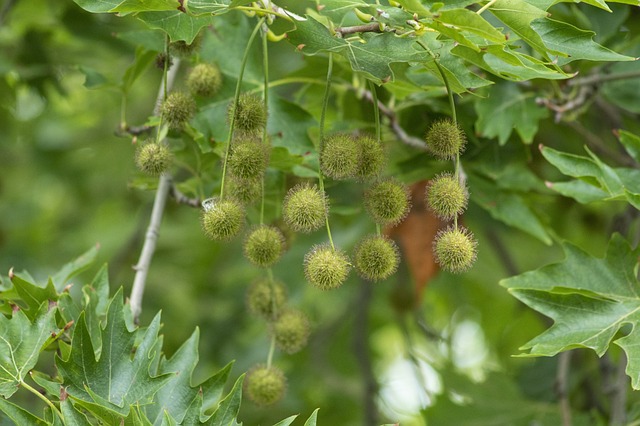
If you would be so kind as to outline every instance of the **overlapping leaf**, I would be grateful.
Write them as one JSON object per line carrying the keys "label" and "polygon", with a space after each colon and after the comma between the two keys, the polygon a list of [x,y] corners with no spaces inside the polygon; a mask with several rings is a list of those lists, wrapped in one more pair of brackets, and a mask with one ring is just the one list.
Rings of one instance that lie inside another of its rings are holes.
{"label": "overlapping leaf", "polygon": [[[578,347],[592,348],[601,357],[612,342],[622,347],[627,354],[628,362],[626,370],[635,389],[640,389],[640,334],[637,327],[640,317],[640,285],[636,273],[640,248],[632,249],[620,235],[616,234],[611,239],[604,258],[595,258],[569,243],[564,245],[566,259],[560,263],[554,264],[501,281],[501,285],[507,288],[517,298],[529,306],[554,320],[554,324],[546,331],[529,342],[520,349],[528,351],[526,355],[539,356],[552,356],[562,351]],[[624,337],[617,335],[626,324],[631,326]]]}

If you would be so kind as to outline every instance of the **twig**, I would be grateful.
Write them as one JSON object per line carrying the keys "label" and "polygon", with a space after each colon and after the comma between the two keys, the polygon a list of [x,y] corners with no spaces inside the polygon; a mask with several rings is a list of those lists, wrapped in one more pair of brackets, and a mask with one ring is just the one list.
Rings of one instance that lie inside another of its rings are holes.
{"label": "twig", "polygon": [[339,27],[335,29],[335,32],[342,37],[345,35],[357,33],[368,32],[374,32],[379,33],[383,32],[379,23],[375,22],[375,23],[366,24],[347,27]]}
{"label": "twig", "polygon": [[[162,174],[160,178],[154,201],[150,222],[146,232],[145,239],[139,260],[134,268],[136,271],[130,297],[130,302],[134,323],[138,323],[141,310],[141,304],[147,277],[150,265],[155,249],[164,208],[171,185],[171,177],[167,174]],[[160,85],[158,95],[156,99],[155,112],[157,113],[163,99],[165,91],[165,86],[167,91],[171,88],[178,71],[180,62],[177,58],[174,65],[169,71],[166,76],[166,82],[163,80]]]}
{"label": "twig", "polygon": [[571,86],[594,85],[603,82],[619,80],[625,79],[640,78],[640,70],[632,70],[634,71],[620,72],[622,73],[601,74],[599,73],[579,78],[574,78],[567,81],[567,85]]}
{"label": "twig", "polygon": [[169,195],[179,204],[183,204],[192,207],[197,208],[201,208],[201,200],[198,198],[192,198],[187,196],[178,189],[171,180],[169,190]]}
{"label": "twig", "polygon": [[625,351],[621,352],[615,373],[614,380],[611,391],[611,404],[610,425],[615,426],[626,424],[626,411],[627,393],[629,385],[625,369],[626,369],[627,359]]}
{"label": "twig", "polygon": [[124,128],[119,129],[116,131],[116,135],[120,136],[128,134],[133,136],[137,136],[150,132],[153,128],[153,127],[145,125],[141,125],[143,126],[127,126]]}
{"label": "twig", "polygon": [[558,365],[556,373],[555,390],[560,403],[560,406],[563,426],[571,426],[572,422],[571,417],[571,409],[568,394],[568,384],[570,365],[571,352],[567,351],[559,354],[558,359]]}
{"label": "twig", "polygon": [[556,123],[560,122],[566,113],[579,108],[589,101],[595,89],[591,86],[581,86],[576,96],[569,99],[565,102],[561,104],[556,103],[552,100],[547,98],[536,98],[536,103],[545,107],[555,112],[555,116],[554,119]]}

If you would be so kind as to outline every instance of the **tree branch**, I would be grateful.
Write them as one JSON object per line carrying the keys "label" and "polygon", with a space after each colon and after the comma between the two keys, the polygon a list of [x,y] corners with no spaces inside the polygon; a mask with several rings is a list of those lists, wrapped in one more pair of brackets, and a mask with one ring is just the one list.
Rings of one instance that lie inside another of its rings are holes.
{"label": "tree branch", "polygon": [[558,365],[556,373],[555,388],[559,400],[562,417],[562,422],[563,426],[572,426],[571,413],[571,408],[568,395],[568,384],[570,365],[571,351],[567,351],[559,354],[558,359]]}
{"label": "tree branch", "polygon": [[357,33],[368,32],[373,32],[380,33],[384,31],[381,28],[379,23],[375,22],[373,23],[360,25],[347,27],[339,27],[335,29],[336,34],[340,35],[342,37],[345,35]]}
{"label": "tree branch", "polygon": [[605,74],[598,73],[584,77],[571,79],[567,81],[567,85],[571,86],[594,85],[603,82],[619,80],[625,79],[640,78],[640,70],[635,70],[631,71],[617,73]]}
{"label": "tree branch", "polygon": [[[134,268],[136,271],[130,297],[130,302],[134,323],[138,323],[141,310],[141,304],[147,277],[150,265],[155,249],[163,213],[167,198],[171,185],[171,177],[167,174],[162,174],[160,178],[154,201],[150,222],[146,232],[145,239],[139,260]],[[177,58],[174,65],[166,75],[166,86],[164,79],[161,83],[156,101],[155,112],[157,113],[164,98],[165,87],[168,92],[172,86],[178,71],[180,62]]]}
{"label": "tree branch", "polygon": [[201,208],[202,199],[196,198],[191,198],[187,196],[178,189],[171,180],[169,190],[169,194],[178,204],[182,204],[187,205],[191,207],[197,208]]}

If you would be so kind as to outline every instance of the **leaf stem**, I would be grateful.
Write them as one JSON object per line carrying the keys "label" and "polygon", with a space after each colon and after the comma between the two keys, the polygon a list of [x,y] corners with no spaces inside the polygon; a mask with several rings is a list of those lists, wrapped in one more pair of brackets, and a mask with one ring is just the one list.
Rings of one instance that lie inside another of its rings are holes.
{"label": "leaf stem", "polygon": [[[262,39],[263,61],[263,65],[264,85],[263,90],[264,108],[267,113],[268,118],[269,102],[269,76],[268,69],[269,71],[268,52],[268,37],[267,39],[268,28],[266,24],[263,24],[262,29]],[[261,180],[261,201],[260,220],[260,224],[264,225],[265,195],[265,174],[263,173]],[[264,148],[268,147],[268,134],[267,125],[265,124],[262,137],[262,143]]]}
{"label": "leaf stem", "polygon": [[258,22],[250,36],[245,49],[240,68],[232,108],[230,114],[230,124],[227,143],[225,151],[225,155],[223,163],[223,168],[221,180],[220,199],[222,200],[224,196],[224,190],[227,166],[231,143],[233,136],[235,121],[235,113],[240,95],[244,72],[248,59],[251,46],[257,34],[265,20],[264,16]]}
{"label": "leaf stem", "polygon": [[492,6],[498,0],[490,0],[490,1],[477,11],[476,13],[479,15],[481,14]]}
{"label": "leaf stem", "polygon": [[[330,93],[330,89],[332,81],[333,58],[331,52],[328,53],[328,68],[326,82],[326,86],[323,101],[319,126],[318,159],[318,172],[319,188],[322,194],[325,194],[323,174],[320,164],[320,158],[324,144],[324,130],[326,115]],[[332,237],[329,221],[329,215],[328,211],[325,211],[325,222],[328,236],[332,249],[335,250],[335,246]]]}
{"label": "leaf stem", "polygon": [[21,380],[20,385],[30,392],[34,394],[48,405],[51,409],[62,421],[64,424],[64,418],[62,414],[58,408],[47,398],[41,393],[23,380]]}

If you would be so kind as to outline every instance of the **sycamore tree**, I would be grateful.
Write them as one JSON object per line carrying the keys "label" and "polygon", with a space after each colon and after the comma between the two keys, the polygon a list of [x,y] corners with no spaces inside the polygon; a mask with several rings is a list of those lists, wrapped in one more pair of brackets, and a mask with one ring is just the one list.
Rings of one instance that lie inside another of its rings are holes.
{"label": "sycamore tree", "polygon": [[0,237],[0,425],[319,425],[605,425],[640,424],[640,284],[638,277],[640,226],[640,16],[639,1],[486,0],[482,1],[373,0],[259,1],[235,0],[6,0],[0,10],[1,176]]}

